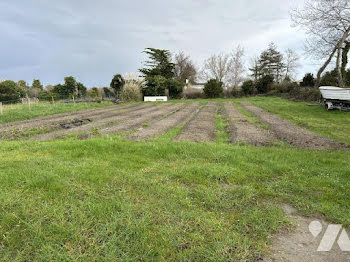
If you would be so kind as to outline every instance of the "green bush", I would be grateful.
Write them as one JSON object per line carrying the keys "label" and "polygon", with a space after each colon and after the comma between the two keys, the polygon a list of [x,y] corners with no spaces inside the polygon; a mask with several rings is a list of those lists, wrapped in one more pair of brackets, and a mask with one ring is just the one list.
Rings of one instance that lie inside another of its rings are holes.
{"label": "green bush", "polygon": [[334,71],[327,72],[322,76],[320,84],[322,86],[338,86],[338,79],[337,72],[336,70],[332,70]]}
{"label": "green bush", "polygon": [[207,98],[218,98],[223,96],[223,83],[215,79],[210,79],[206,85],[205,84],[204,90],[203,90],[206,97]]}
{"label": "green bush", "polygon": [[144,96],[161,96],[165,95],[165,91],[167,83],[167,79],[165,77],[161,76],[157,76],[153,77],[146,77],[146,85],[142,90]]}
{"label": "green bush", "polygon": [[183,92],[183,91],[185,84],[183,82],[176,80],[171,79],[166,81],[166,86],[169,91],[169,96],[172,98],[180,98]]}
{"label": "green bush", "polygon": [[305,87],[314,87],[315,83],[315,79],[313,74],[312,73],[308,73],[304,76],[303,81],[300,85],[300,86]]}
{"label": "green bush", "polygon": [[252,80],[248,80],[244,82],[243,81],[242,87],[242,91],[244,95],[252,95],[254,94],[256,89],[255,90],[255,85],[253,81]]}
{"label": "green bush", "polygon": [[0,102],[7,103],[15,103],[19,102],[20,98],[20,97],[24,95],[23,91],[19,88],[15,82],[8,80],[0,83]]}
{"label": "green bush", "polygon": [[141,88],[137,83],[129,82],[130,83],[126,83],[123,88],[120,95],[120,99],[125,102],[141,101],[142,99],[142,95]]}
{"label": "green bush", "polygon": [[273,76],[267,75],[265,75],[256,82],[256,88],[258,93],[261,94],[267,93],[273,84],[274,83],[274,79]]}

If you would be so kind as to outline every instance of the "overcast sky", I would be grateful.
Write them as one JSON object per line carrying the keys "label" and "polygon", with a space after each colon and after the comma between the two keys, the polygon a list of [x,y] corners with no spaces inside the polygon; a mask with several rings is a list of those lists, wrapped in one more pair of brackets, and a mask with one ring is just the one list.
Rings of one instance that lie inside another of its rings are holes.
{"label": "overcast sky", "polygon": [[[289,11],[291,7],[302,5],[303,0],[162,0],[62,0],[58,1],[46,0],[0,0],[0,79],[9,79],[17,81],[23,79],[31,83],[34,78],[39,78],[45,85],[61,83],[65,76],[71,75],[88,86],[108,86],[114,73],[137,72],[146,57],[141,53],[145,47],[152,47],[170,50],[174,53],[181,50],[190,55],[199,68],[205,59],[214,53],[229,52],[239,44],[245,47],[247,61],[267,47],[269,42],[275,42],[281,52],[290,47],[303,56],[304,33],[298,29],[291,27]],[[303,57],[302,62],[303,66],[299,68],[298,79],[307,71],[315,72],[316,68],[313,62]]]}

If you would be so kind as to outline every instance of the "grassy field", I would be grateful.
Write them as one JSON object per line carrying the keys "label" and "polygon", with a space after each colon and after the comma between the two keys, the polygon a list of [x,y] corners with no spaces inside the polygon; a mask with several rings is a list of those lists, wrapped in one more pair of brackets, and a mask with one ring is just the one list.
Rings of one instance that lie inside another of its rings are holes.
{"label": "grassy field", "polygon": [[[278,147],[260,147],[227,144],[226,122],[219,113],[216,119],[217,136],[215,143],[177,143],[171,142],[182,128],[176,128],[149,142],[127,142],[122,135],[103,136],[83,141],[71,139],[42,142],[31,142],[21,141],[0,143],[0,261],[7,261],[172,261],[256,261],[268,252],[271,236],[277,231],[292,227],[279,206],[284,203],[294,206],[304,215],[324,216],[327,220],[350,227],[350,180],[350,157],[348,152],[300,150],[282,145]],[[250,98],[251,102],[281,115],[304,126],[312,119],[307,128],[345,142],[349,142],[348,122],[349,116],[340,112],[326,112],[321,108],[308,107],[303,103],[296,103],[274,98]]]}
{"label": "grassy field", "polygon": [[310,106],[310,103],[302,102],[294,102],[280,98],[268,97],[255,97],[257,98],[242,99],[249,101],[258,106],[268,111],[279,115],[284,118],[289,120],[298,125],[327,137],[339,140],[350,145],[350,116],[349,112],[343,112],[335,110],[329,112],[320,106]]}
{"label": "grassy field", "polygon": [[81,110],[98,108],[107,106],[113,104],[109,102],[95,103],[78,103],[74,104],[72,103],[68,103],[58,102],[54,104],[51,104],[47,102],[41,102],[37,104],[32,104],[30,109],[28,105],[17,104],[13,105],[3,105],[3,115],[0,115],[0,124],[10,122],[21,120],[25,120],[33,118],[62,113],[78,111]]}

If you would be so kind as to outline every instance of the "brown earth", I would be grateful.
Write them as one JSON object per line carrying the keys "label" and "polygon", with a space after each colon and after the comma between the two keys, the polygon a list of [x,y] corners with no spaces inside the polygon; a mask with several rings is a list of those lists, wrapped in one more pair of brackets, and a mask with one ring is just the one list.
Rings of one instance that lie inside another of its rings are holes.
{"label": "brown earth", "polygon": [[153,124],[145,128],[142,128],[138,131],[128,136],[128,140],[129,139],[137,141],[149,139],[166,132],[172,128],[182,125],[188,121],[189,121],[192,115],[198,108],[199,107],[199,103],[192,103],[188,105],[184,108],[185,109],[180,110],[169,117],[168,117],[156,122]]}
{"label": "brown earth", "polygon": [[48,133],[35,136],[29,140],[40,141],[49,140],[53,139],[67,135],[76,133],[89,132],[93,129],[100,129],[111,125],[118,124],[121,122],[130,118],[136,118],[145,114],[153,112],[158,111],[160,106],[158,107],[154,105],[148,105],[148,104],[139,107],[133,110],[131,109],[127,111],[116,111],[113,115],[104,116],[104,114],[99,115],[98,119],[85,125],[71,128],[72,129],[63,129],[56,131]]}
{"label": "brown earth", "polygon": [[282,118],[270,113],[265,111],[262,109],[247,102],[242,102],[243,107],[245,108],[262,121],[260,122],[267,124],[272,134],[281,140],[285,141],[293,146],[303,149],[311,149],[320,150],[325,149],[329,150],[334,149],[345,149],[350,147],[341,143],[325,137],[316,134],[304,128],[298,126]]}
{"label": "brown earth", "polygon": [[3,134],[10,133],[14,131],[21,132],[35,128],[46,128],[50,127],[52,130],[59,129],[61,125],[68,124],[72,122],[81,120],[82,119],[88,119],[92,121],[95,119],[100,119],[101,115],[105,116],[114,114],[117,112],[122,112],[131,110],[135,110],[139,108],[144,108],[146,105],[134,104],[135,105],[121,106],[111,106],[106,108],[102,108],[93,110],[86,110],[74,112],[63,114],[54,115],[28,120],[12,122],[4,125],[0,125],[0,133]]}
{"label": "brown earth", "polygon": [[139,115],[138,117],[126,119],[124,122],[119,125],[116,125],[110,126],[106,128],[100,129],[99,132],[102,135],[107,134],[111,134],[119,132],[131,131],[132,130],[138,128],[143,124],[148,123],[146,122],[151,122],[150,125],[156,121],[158,121],[164,118],[170,117],[175,113],[180,110],[184,107],[184,103],[180,103],[176,104],[162,104],[164,105],[158,107],[155,111],[145,114]]}
{"label": "brown earth", "polygon": [[[283,208],[290,221],[295,225],[295,229],[290,232],[283,232],[279,233],[272,238],[272,247],[269,255],[261,261],[266,262],[276,262],[274,261],[283,262],[343,262],[350,261],[350,252],[341,251],[336,240],[331,251],[325,252],[317,251],[319,245],[329,223],[328,223],[321,219],[305,217],[298,215],[295,209],[285,204]],[[315,238],[309,230],[309,224],[314,221],[318,221],[323,226],[320,232]]]}
{"label": "brown earth", "polygon": [[17,127],[24,128],[29,127],[27,128],[35,127],[40,123],[44,123],[57,120],[57,121],[69,119],[72,117],[78,117],[82,115],[91,114],[112,110],[114,110],[117,108],[121,108],[125,106],[120,106],[112,105],[114,106],[110,106],[96,109],[91,109],[74,112],[70,112],[57,114],[31,119],[12,122],[8,123],[0,124],[0,130],[6,130],[11,129]]}
{"label": "brown earth", "polygon": [[184,128],[183,130],[175,140],[176,141],[186,141],[203,142],[214,141],[216,128],[215,124],[217,108],[217,104],[213,103],[209,103],[201,109],[195,116]]}
{"label": "brown earth", "polygon": [[245,116],[234,107],[232,103],[224,103],[224,113],[227,118],[229,122],[229,128],[231,136],[231,142],[234,143],[241,142],[248,143],[253,145],[258,146],[272,145],[276,140],[272,134],[269,131],[259,127],[248,121],[247,117]]}

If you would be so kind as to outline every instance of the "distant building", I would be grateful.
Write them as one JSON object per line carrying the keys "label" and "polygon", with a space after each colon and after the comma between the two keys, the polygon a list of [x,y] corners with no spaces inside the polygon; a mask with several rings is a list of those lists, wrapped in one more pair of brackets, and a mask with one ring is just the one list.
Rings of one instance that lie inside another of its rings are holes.
{"label": "distant building", "polygon": [[[187,80],[186,79],[186,84],[184,90],[199,90],[203,91],[204,87],[205,87],[206,83],[191,83]],[[228,87],[224,85],[223,88],[224,90],[228,90]]]}

